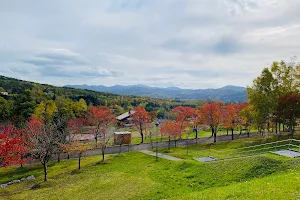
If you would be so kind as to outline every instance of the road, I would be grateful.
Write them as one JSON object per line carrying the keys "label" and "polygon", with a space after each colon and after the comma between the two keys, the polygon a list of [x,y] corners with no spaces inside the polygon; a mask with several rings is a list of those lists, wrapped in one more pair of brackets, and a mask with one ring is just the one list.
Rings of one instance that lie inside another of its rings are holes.
{"label": "road", "polygon": [[[166,141],[161,141],[163,142],[158,142],[149,143],[137,144],[127,145],[121,146],[121,148],[118,146],[110,146],[106,148],[105,153],[108,154],[113,154],[121,152],[125,152],[139,150],[145,150],[149,149],[156,148],[156,144],[158,148],[167,148],[170,142]],[[187,139],[183,139],[176,141],[176,146],[183,146],[196,144],[207,143],[213,143],[213,137],[204,137],[206,138],[191,139],[185,140]],[[102,154],[100,149],[90,149],[92,150],[88,150],[83,153],[83,156],[91,156],[98,155]],[[221,136],[217,136],[217,142],[224,141],[230,141],[231,139],[231,135],[223,135]],[[248,138],[247,134],[243,134],[239,135],[234,135],[234,139],[244,138]],[[256,136],[260,136],[260,134],[258,133],[250,133],[249,136],[252,137]],[[175,142],[173,139],[170,143],[171,147],[175,146]],[[75,154],[73,154],[69,156],[71,157],[69,158],[75,158],[79,155]],[[60,155],[61,159],[67,158],[67,155]]]}

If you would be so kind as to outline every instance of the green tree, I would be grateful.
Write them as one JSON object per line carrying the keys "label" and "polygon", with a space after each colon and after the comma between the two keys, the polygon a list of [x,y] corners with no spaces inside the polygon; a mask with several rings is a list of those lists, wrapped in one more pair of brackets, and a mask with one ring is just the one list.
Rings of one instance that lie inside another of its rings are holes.
{"label": "green tree", "polygon": [[39,119],[43,119],[46,120],[51,119],[58,110],[57,111],[57,107],[54,101],[53,100],[49,100],[45,102],[44,101],[39,104],[36,108],[34,113]]}
{"label": "green tree", "polygon": [[256,112],[256,122],[260,130],[264,129],[266,123],[267,124],[267,128],[269,131],[269,125],[272,120],[276,124],[280,122],[280,117],[277,111],[279,97],[286,94],[290,92],[299,92],[299,71],[300,67],[292,63],[288,64],[283,61],[280,62],[273,62],[272,66],[263,70],[261,75],[254,80],[252,87],[248,87],[247,91],[249,103],[253,105]]}
{"label": "green tree", "polygon": [[12,114],[13,106],[12,102],[11,102],[7,100],[2,97],[0,97],[0,121],[4,121],[9,120]]}

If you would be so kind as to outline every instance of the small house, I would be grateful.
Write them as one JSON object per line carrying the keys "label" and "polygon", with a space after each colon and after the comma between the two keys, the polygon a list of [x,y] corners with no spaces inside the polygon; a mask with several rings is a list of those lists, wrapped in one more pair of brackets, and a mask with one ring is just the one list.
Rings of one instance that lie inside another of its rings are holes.
{"label": "small house", "polygon": [[131,144],[131,132],[126,131],[124,132],[114,132],[114,144],[117,145],[127,144]]}
{"label": "small house", "polygon": [[131,117],[136,111],[133,111],[129,110],[129,111],[118,116],[115,118],[118,120],[118,124],[120,125],[127,126],[125,127],[133,126],[133,123]]}
{"label": "small house", "polygon": [[8,96],[8,92],[1,92],[1,95],[6,96]]}

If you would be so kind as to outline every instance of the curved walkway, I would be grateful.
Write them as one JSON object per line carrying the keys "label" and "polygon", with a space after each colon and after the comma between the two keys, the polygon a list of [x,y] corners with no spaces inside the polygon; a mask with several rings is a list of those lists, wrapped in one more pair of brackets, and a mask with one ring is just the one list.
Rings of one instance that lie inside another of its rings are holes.
{"label": "curved walkway", "polygon": [[[173,161],[179,161],[183,159],[167,155],[161,153],[157,153],[157,157]],[[142,150],[138,151],[148,155],[155,156],[156,156],[156,152],[151,151],[147,150]]]}

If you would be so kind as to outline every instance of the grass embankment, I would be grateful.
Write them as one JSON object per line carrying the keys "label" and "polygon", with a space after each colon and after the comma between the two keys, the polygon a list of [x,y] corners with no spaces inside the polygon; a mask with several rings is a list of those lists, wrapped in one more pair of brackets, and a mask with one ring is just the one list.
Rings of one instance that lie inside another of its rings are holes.
{"label": "grass embankment", "polygon": [[[196,145],[190,148],[190,155],[184,156],[185,161],[171,161],[160,159],[156,163],[155,158],[138,152],[131,152],[118,155],[111,155],[107,156],[107,164],[96,162],[102,159],[98,156],[92,157],[87,157],[83,159],[83,169],[79,171],[75,170],[77,166],[77,160],[65,160],[58,163],[52,163],[49,167],[49,181],[45,183],[41,181],[43,177],[41,165],[27,165],[22,168],[12,167],[0,169],[0,182],[3,183],[18,178],[25,177],[29,175],[35,175],[38,179],[31,181],[26,181],[19,184],[13,185],[5,189],[0,189],[0,197],[4,199],[295,199],[300,197],[300,188],[299,184],[300,176],[300,160],[287,158],[274,155],[257,156],[207,163],[202,163],[192,160],[192,156],[199,156],[196,152],[200,149],[210,148],[206,145]],[[220,143],[213,146],[217,149],[227,149],[260,142],[259,139],[253,139],[252,142],[246,139],[237,141]],[[185,155],[184,148],[172,149],[172,155]]]}
{"label": "grass embankment", "polygon": [[[277,134],[260,136],[256,137],[246,138],[214,143],[201,144],[195,145],[189,145],[187,154],[187,147],[185,146],[175,147],[177,148],[171,147],[170,151],[168,148],[163,148],[159,149],[159,152],[163,153],[180,158],[193,160],[195,158],[207,156],[212,156],[220,159],[225,158],[236,156],[243,156],[251,154],[256,154],[274,150],[276,145],[287,145],[282,147],[277,147],[276,150],[278,150],[282,148],[287,149],[289,141],[281,142],[277,142],[289,139],[290,137],[289,133],[282,133],[281,135]],[[297,132],[294,136],[295,139],[300,139],[300,132]],[[241,149],[236,149],[238,148],[249,147],[255,145],[261,145],[253,148]],[[273,144],[265,145],[267,143],[271,143],[274,142]],[[300,143],[294,143],[292,144],[300,145]],[[263,148],[270,148],[268,149],[261,149]],[[299,150],[299,148],[296,149]]]}

